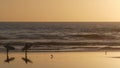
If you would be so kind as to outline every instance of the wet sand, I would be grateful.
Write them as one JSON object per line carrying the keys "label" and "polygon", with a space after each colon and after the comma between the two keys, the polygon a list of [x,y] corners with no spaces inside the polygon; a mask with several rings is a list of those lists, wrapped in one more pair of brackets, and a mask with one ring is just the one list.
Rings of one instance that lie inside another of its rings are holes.
{"label": "wet sand", "polygon": [[1,52],[0,55],[0,68],[120,68],[120,52],[106,52],[108,53],[104,52],[28,52],[27,56],[27,60],[28,59],[32,61],[32,63],[25,63],[25,61],[21,58],[25,57],[24,52],[9,52],[9,57],[14,57],[16,58],[12,61],[8,63],[3,61],[6,60],[6,54],[5,52]]}

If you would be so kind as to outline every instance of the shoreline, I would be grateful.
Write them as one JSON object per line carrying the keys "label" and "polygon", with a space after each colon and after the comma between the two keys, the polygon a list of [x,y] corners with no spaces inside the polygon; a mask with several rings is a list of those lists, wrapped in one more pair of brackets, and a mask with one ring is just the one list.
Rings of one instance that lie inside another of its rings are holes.
{"label": "shoreline", "polygon": [[[59,52],[57,53],[62,52],[120,52],[120,49],[119,51],[115,50],[117,51],[113,51],[107,50],[109,51],[27,51],[30,52]],[[23,51],[8,51],[11,52],[25,52]],[[0,51],[0,53],[7,52],[5,51]]]}

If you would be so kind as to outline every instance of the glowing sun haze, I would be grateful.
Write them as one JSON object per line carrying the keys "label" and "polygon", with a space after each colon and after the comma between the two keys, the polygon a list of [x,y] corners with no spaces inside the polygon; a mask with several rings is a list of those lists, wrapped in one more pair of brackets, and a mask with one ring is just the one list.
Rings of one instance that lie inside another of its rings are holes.
{"label": "glowing sun haze", "polygon": [[120,0],[0,0],[0,21],[74,21],[78,22],[85,21],[120,21]]}

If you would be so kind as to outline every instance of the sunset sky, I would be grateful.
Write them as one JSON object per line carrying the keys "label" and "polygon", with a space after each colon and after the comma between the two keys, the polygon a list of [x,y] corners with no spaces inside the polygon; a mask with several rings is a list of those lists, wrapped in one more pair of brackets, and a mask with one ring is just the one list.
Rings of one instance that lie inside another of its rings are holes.
{"label": "sunset sky", "polygon": [[74,21],[79,22],[86,21],[84,22],[95,21],[111,21],[109,22],[114,21],[120,22],[120,0],[0,0],[0,21],[35,21],[39,22],[48,21]]}

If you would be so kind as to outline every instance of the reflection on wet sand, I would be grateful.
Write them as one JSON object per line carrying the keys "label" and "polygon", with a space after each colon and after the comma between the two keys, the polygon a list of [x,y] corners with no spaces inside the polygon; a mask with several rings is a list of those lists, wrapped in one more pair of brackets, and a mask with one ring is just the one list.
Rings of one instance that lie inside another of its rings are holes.
{"label": "reflection on wet sand", "polygon": [[116,56],[118,57],[110,57],[113,58],[120,58],[120,56]]}
{"label": "reflection on wet sand", "polygon": [[[120,52],[109,52],[109,54],[107,55],[105,55],[105,52],[29,52],[29,49],[26,55],[25,52],[15,52],[10,54],[9,57],[10,55],[16,57],[13,63],[12,61],[11,64],[8,64],[2,62],[4,61],[0,61],[0,68],[120,68],[119,61],[120,63]],[[0,53],[0,60],[3,59],[5,59],[6,53],[4,56],[4,53]],[[35,64],[30,64],[32,63],[33,60],[34,61],[33,63]],[[30,59],[32,59],[32,61],[31,61]]]}

